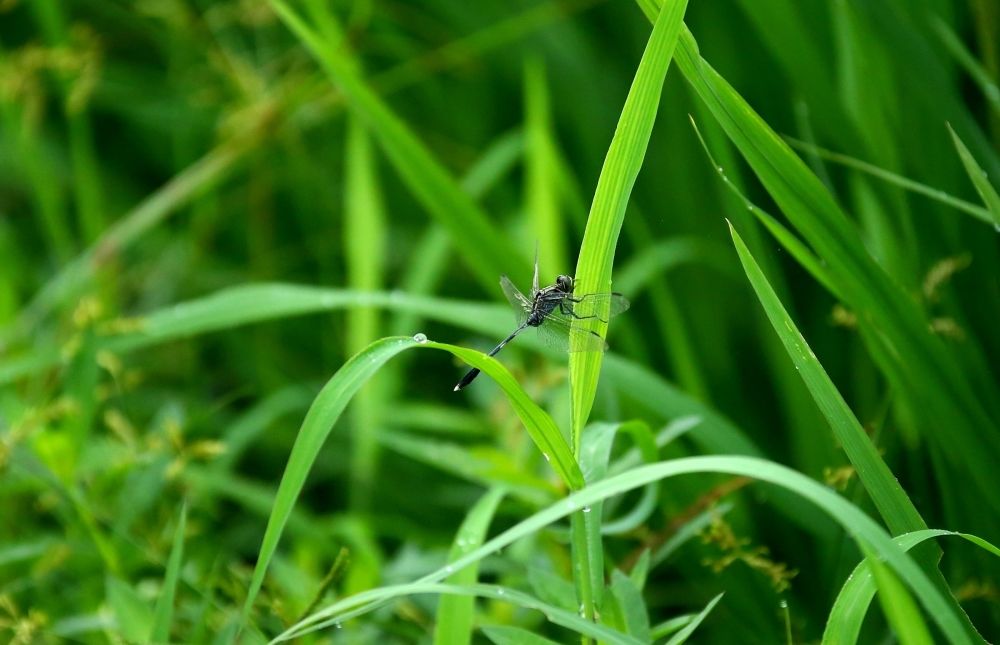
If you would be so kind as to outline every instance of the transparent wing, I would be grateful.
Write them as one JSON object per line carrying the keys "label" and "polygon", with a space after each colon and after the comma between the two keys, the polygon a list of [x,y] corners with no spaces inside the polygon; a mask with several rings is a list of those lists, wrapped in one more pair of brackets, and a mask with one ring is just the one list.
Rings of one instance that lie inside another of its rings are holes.
{"label": "transparent wing", "polygon": [[574,297],[566,298],[562,308],[571,313],[570,317],[581,319],[599,319],[606,323],[613,317],[627,310],[631,304],[621,293],[592,293]]}
{"label": "transparent wing", "polygon": [[604,339],[596,333],[579,326],[575,326],[564,316],[559,314],[557,308],[556,313],[547,316],[542,324],[537,329],[538,337],[543,344],[559,351],[570,352],[606,351],[608,346]]}
{"label": "transparent wing", "polygon": [[502,275],[500,281],[501,287],[508,301],[515,310],[518,325],[523,324],[526,319],[531,308],[531,304],[528,300],[515,286],[506,275]]}

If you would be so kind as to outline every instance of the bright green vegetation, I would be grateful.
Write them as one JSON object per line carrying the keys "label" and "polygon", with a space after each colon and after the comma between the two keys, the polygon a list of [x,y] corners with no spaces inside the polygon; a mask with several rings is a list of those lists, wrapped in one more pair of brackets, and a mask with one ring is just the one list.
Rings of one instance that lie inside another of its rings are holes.
{"label": "bright green vegetation", "polygon": [[[398,2],[299,0],[244,2],[33,0],[0,4],[0,498],[0,642],[487,643],[979,643],[1000,637],[1000,199],[1000,30],[990,1],[729,0]],[[525,333],[494,359],[481,353],[513,329],[497,280],[504,272],[526,289],[537,244],[544,281],[573,272],[580,292],[622,290],[633,307],[611,324],[582,322],[610,339],[611,352],[559,355]],[[467,391],[451,391],[469,364],[484,372]]]}

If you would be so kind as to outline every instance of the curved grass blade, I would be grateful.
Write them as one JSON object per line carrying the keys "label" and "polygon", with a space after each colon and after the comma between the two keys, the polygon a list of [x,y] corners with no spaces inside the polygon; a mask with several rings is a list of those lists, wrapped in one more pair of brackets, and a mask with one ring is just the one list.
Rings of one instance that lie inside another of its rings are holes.
{"label": "curved grass blade", "polygon": [[388,338],[377,341],[345,363],[324,386],[309,409],[298,433],[283,474],[265,532],[242,612],[244,623],[263,583],[265,573],[277,548],[278,542],[320,449],[344,409],[360,387],[392,357],[418,344],[411,338]]}
{"label": "curved grass blade", "polygon": [[[638,467],[628,472],[592,484],[526,519],[495,537],[478,549],[419,580],[417,584],[438,582],[455,572],[583,508],[654,482],[683,474],[716,473],[744,476],[784,488],[820,509],[839,523],[854,540],[884,560],[901,578],[913,592],[928,614],[951,642],[964,644],[973,642],[963,629],[963,622],[942,594],[913,560],[897,546],[883,528],[860,509],[825,486],[802,474],[776,463],[756,458],[727,456],[685,458]],[[387,594],[398,598],[399,592],[375,589],[342,599],[308,617],[284,633],[281,638],[290,638],[325,625],[343,621],[371,611],[385,602]]]}
{"label": "curved grass blade", "polygon": [[[599,177],[578,258],[575,276],[577,290],[582,293],[603,293],[611,291],[611,274],[615,250],[632,188],[641,167],[659,104],[661,91],[683,21],[688,0],[667,0],[659,13],[626,100]],[[597,352],[571,354],[570,361],[572,440],[574,452],[578,452],[583,428],[587,422],[596,392],[603,355]],[[589,321],[585,327],[604,337],[608,325],[599,321]]]}
{"label": "curved grass blade", "polygon": [[571,490],[580,490],[584,485],[584,478],[579,466],[562,434],[551,417],[527,396],[513,377],[497,360],[480,352],[456,346],[428,341],[420,346],[445,350],[487,374],[500,386],[534,442],[555,471]]}
{"label": "curved grass blade", "polygon": [[[493,585],[477,584],[461,586],[420,581],[415,583],[385,587],[375,590],[378,602],[383,603],[398,598],[421,594],[450,594],[490,599],[509,603],[524,608],[542,612],[551,623],[573,630],[581,635],[597,639],[603,643],[612,643],[618,645],[639,645],[643,642],[605,626],[584,619],[574,612],[547,604],[526,593],[507,587]],[[323,624],[307,625],[302,622],[275,638],[272,643],[283,642],[320,629],[338,624],[340,620]]]}
{"label": "curved grass blade", "polygon": [[[871,561],[866,559],[861,561],[850,575],[838,594],[828,618],[822,641],[823,645],[857,642],[860,635],[861,627],[876,591],[875,583],[871,570]],[[1000,548],[974,535],[937,529],[926,529],[894,537],[894,542],[904,551],[908,551],[923,542],[936,537],[954,536],[963,538],[1000,558]]]}
{"label": "curved grass blade", "polygon": [[345,363],[320,391],[307,413],[288,459],[263,539],[243,610],[244,619],[248,616],[263,582],[264,576],[292,510],[321,447],[346,406],[361,386],[390,359],[405,350],[420,347],[443,349],[468,362],[493,378],[504,392],[533,440],[568,486],[575,490],[583,487],[583,477],[558,428],[549,416],[529,398],[502,364],[484,354],[463,348],[428,341],[420,342],[408,337],[391,337],[377,341]]}

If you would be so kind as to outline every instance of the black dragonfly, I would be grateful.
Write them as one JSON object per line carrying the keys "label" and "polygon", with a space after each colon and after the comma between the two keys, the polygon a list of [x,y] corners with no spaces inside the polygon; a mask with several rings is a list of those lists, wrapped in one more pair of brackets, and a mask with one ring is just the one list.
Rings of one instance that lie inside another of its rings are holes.
{"label": "black dragonfly", "polygon": [[[501,276],[500,283],[506,297],[517,313],[517,328],[487,355],[493,356],[527,327],[535,327],[542,343],[559,351],[604,351],[609,347],[602,336],[591,330],[585,328],[573,322],[597,319],[606,322],[612,317],[628,309],[630,303],[621,293],[598,293],[574,294],[574,277],[559,274],[554,284],[539,289],[538,261],[536,253],[531,296],[526,296],[518,290],[506,275]],[[473,367],[454,387],[455,392],[468,386],[480,373],[479,369]]]}

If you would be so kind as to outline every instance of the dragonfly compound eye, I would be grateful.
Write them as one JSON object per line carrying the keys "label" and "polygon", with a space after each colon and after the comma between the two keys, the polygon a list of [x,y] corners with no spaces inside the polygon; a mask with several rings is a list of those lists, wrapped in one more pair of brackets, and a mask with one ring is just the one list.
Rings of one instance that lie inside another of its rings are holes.
{"label": "dragonfly compound eye", "polygon": [[574,286],[574,281],[572,277],[567,275],[559,275],[556,282],[560,290],[567,293],[572,293]]}

